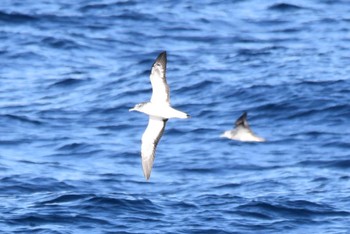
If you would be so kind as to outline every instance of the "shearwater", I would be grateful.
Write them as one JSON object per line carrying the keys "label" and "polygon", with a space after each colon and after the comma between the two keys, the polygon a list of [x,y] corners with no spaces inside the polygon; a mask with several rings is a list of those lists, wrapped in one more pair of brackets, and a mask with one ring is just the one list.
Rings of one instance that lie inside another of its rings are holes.
{"label": "shearwater", "polygon": [[262,142],[266,141],[265,139],[258,136],[254,134],[249,125],[247,119],[247,112],[245,112],[236,120],[235,124],[235,128],[231,130],[225,131],[221,136],[221,137],[225,137],[234,140],[241,141]]}
{"label": "shearwater", "polygon": [[169,87],[166,80],[166,73],[167,55],[165,51],[160,53],[153,65],[151,70],[150,79],[152,87],[152,94],[150,102],[143,102],[137,105],[128,111],[138,111],[149,115],[149,121],[146,129],[142,136],[141,153],[143,172],[146,180],[149,180],[155,157],[155,151],[158,143],[163,134],[167,120],[171,118],[179,118],[183,119],[191,117],[189,115],[181,111],[172,108],[170,104],[170,98]]}

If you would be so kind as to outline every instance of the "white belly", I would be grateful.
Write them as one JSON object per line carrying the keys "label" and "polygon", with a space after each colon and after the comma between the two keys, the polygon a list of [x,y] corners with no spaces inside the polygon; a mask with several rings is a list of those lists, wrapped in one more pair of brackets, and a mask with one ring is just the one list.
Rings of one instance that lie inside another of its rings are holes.
{"label": "white belly", "polygon": [[142,111],[143,112],[148,115],[149,115],[166,119],[173,118],[188,118],[189,116],[185,113],[175,109],[170,106],[165,104],[163,105],[155,104],[151,103],[145,107]]}

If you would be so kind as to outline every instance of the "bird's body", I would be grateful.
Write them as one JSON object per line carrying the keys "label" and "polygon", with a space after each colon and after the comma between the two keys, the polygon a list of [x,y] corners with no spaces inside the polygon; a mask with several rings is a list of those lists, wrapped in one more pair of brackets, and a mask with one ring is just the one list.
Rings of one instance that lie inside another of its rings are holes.
{"label": "bird's body", "polygon": [[129,111],[138,111],[149,115],[149,120],[148,125],[142,137],[141,151],[142,165],[145,178],[149,180],[155,156],[155,151],[158,143],[163,134],[167,120],[171,118],[179,118],[183,119],[191,117],[189,115],[181,111],[174,109],[170,104],[170,94],[169,87],[166,81],[166,65],[167,61],[166,52],[161,52],[152,67],[150,78],[152,86],[152,94],[150,102],[145,102],[135,105],[136,106]]}
{"label": "bird's body", "polygon": [[143,102],[145,103],[140,103],[137,111],[144,113],[150,116],[158,117],[163,119],[178,118],[184,119],[189,117],[187,114],[181,111],[175,109],[168,104],[166,103],[159,103],[147,102]]}
{"label": "bird's body", "polygon": [[238,118],[235,123],[235,128],[231,130],[226,131],[220,136],[223,137],[228,138],[234,140],[248,142],[262,142],[266,141],[265,139],[258,136],[254,134],[252,130],[250,128],[247,119],[247,113],[245,112],[244,111],[243,115]]}

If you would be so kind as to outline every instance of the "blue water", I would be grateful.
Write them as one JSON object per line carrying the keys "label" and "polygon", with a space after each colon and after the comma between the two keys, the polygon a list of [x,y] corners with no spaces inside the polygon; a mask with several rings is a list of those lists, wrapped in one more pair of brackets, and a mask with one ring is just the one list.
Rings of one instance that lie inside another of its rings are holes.
{"label": "blue water", "polygon": [[[350,233],[350,2],[346,0],[333,1],[327,0],[272,1],[250,0],[229,1],[205,0],[195,4],[188,0],[148,1],[135,0],[127,1],[112,0],[94,1],[81,0],[39,1],[2,0],[0,7],[0,229],[4,233]],[[142,173],[140,157],[140,140],[148,121],[147,115],[127,111],[137,103],[149,100],[151,93],[149,73],[154,60],[163,49],[168,52],[168,78],[173,106],[190,114],[192,119],[168,121],[164,135],[159,144],[150,182],[146,182]],[[248,112],[250,125],[256,134],[267,139],[267,143],[241,143],[219,138],[221,133],[232,128],[235,120],[244,111]]]}

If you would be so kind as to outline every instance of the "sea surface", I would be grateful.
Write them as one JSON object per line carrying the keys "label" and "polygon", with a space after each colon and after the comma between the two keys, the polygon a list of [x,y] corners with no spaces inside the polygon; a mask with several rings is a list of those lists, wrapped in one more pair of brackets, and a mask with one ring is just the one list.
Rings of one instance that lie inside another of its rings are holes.
{"label": "sea surface", "polygon": [[[2,0],[0,6],[0,233],[64,234],[77,233],[285,233],[350,233],[350,0],[312,0],[238,0],[234,1],[212,0],[194,1],[184,0],[150,1],[136,0],[125,1],[113,0],[92,1],[82,0],[40,0],[34,1]],[[170,119],[158,147],[150,182],[143,177],[140,156],[141,137],[148,123],[148,117],[141,113],[127,111],[136,104],[149,100],[152,92],[149,75],[152,64],[159,53],[165,50],[168,54],[167,76],[173,106],[190,114],[192,119]],[[244,111],[248,111],[248,121],[256,134],[267,139],[266,143],[238,142],[218,137],[226,130],[232,129],[235,121]]]}

